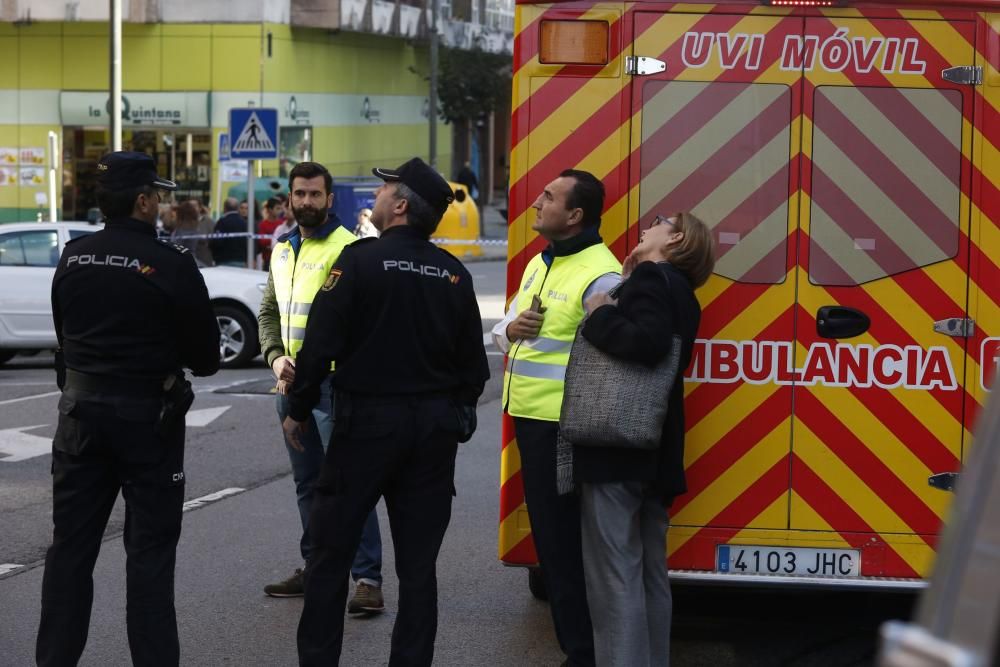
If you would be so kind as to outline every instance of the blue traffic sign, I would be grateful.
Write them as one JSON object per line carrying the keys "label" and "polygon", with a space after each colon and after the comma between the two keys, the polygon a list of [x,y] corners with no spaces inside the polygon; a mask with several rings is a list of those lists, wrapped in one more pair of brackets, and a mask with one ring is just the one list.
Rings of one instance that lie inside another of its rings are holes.
{"label": "blue traffic sign", "polygon": [[278,111],[273,108],[232,108],[229,114],[230,158],[236,160],[273,159],[278,157]]}

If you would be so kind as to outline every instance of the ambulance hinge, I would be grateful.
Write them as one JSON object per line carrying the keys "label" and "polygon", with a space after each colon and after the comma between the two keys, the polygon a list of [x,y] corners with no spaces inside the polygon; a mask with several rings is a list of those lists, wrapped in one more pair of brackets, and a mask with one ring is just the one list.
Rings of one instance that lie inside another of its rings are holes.
{"label": "ambulance hinge", "polygon": [[667,66],[665,62],[652,57],[638,56],[628,56],[625,60],[625,73],[629,75],[638,76],[646,76],[659,73],[666,71]]}
{"label": "ambulance hinge", "polygon": [[980,66],[957,66],[942,70],[942,78],[949,82],[961,85],[982,85],[983,81],[983,68]]}
{"label": "ambulance hinge", "polygon": [[934,322],[933,328],[935,332],[955,337],[965,337],[967,338],[975,336],[975,320],[968,318],[949,318]]}
{"label": "ambulance hinge", "polygon": [[956,483],[960,473],[952,472],[944,472],[931,475],[928,479],[928,484],[933,488],[945,491],[954,491]]}

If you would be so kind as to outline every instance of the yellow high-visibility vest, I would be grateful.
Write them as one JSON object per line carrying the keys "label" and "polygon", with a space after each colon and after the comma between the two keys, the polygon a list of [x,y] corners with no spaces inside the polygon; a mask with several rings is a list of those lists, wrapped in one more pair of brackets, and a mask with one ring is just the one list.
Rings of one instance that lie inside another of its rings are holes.
{"label": "yellow high-visibility vest", "polygon": [[621,264],[602,242],[571,255],[555,257],[549,267],[540,254],[535,256],[526,267],[517,297],[518,313],[530,308],[533,295],[538,295],[545,309],[543,323],[537,338],[516,341],[509,353],[503,388],[503,404],[510,415],[548,421],[559,421],[566,368],[576,331],[585,314],[582,304],[583,295],[589,285],[601,275],[621,272]]}
{"label": "yellow high-visibility vest", "polygon": [[270,268],[280,316],[281,335],[286,355],[294,358],[302,347],[309,311],[317,293],[328,277],[332,267],[345,247],[357,239],[352,233],[339,226],[324,238],[303,238],[297,254],[290,241],[279,242],[273,249]]}

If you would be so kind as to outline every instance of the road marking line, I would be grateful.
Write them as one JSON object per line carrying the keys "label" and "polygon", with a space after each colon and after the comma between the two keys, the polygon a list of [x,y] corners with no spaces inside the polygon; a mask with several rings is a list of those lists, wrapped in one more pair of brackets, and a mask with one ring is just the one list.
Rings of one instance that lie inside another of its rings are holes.
{"label": "road marking line", "polygon": [[39,398],[54,396],[61,394],[61,391],[55,391],[46,393],[22,397],[0,401],[0,405],[4,405]]}
{"label": "road marking line", "polygon": [[222,406],[218,407],[206,408],[189,411],[185,418],[186,426],[191,427],[202,427],[206,426],[216,419],[228,410],[232,406]]}
{"label": "road marking line", "polygon": [[51,453],[52,443],[52,438],[22,432],[29,430],[45,427],[47,424],[37,425],[6,429],[0,430],[0,455],[7,455],[0,458],[0,463],[8,463],[20,461]]}
{"label": "road marking line", "polygon": [[225,497],[241,493],[246,489],[235,487],[231,487],[194,499],[188,501],[183,504],[183,511],[186,512],[220,500]]}
{"label": "road marking line", "polygon": [[0,576],[23,567],[24,566],[20,564],[4,563],[0,563]]}

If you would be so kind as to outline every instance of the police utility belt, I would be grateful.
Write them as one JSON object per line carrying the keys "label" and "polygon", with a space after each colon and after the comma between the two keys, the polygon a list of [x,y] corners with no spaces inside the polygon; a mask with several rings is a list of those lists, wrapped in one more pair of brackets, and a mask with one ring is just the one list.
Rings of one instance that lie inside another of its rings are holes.
{"label": "police utility belt", "polygon": [[181,371],[167,375],[164,379],[124,378],[115,378],[84,373],[67,368],[65,372],[65,381],[63,391],[75,391],[112,396],[126,396],[160,401],[161,405],[155,424],[156,432],[162,433],[179,424],[194,402],[194,395],[192,386]]}

